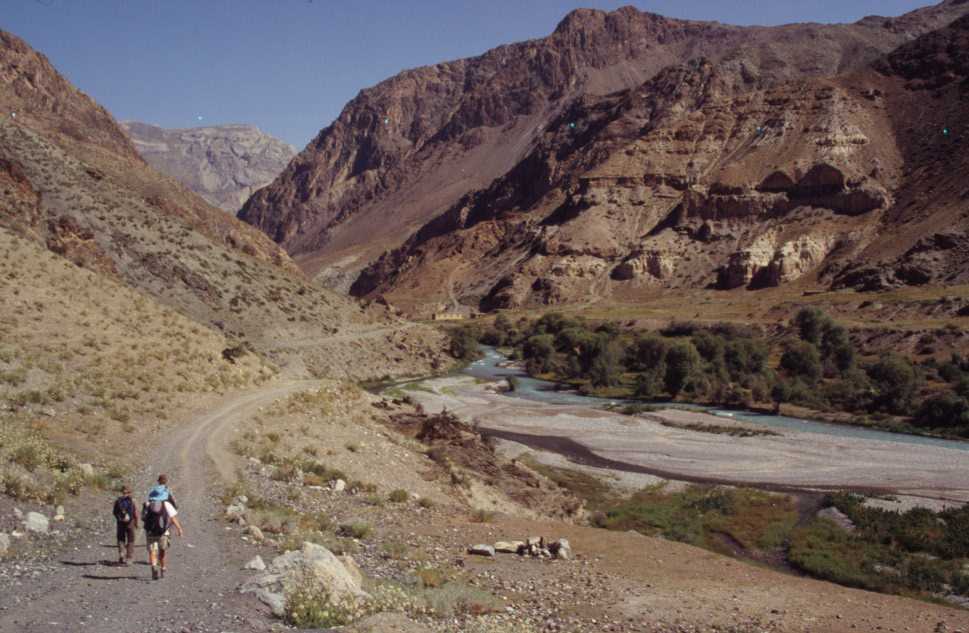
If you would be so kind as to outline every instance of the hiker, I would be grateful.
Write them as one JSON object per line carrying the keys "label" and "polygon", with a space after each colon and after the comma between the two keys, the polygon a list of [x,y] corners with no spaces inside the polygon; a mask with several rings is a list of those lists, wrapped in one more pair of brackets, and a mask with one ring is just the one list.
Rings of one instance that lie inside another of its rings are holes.
{"label": "hiker", "polygon": [[113,509],[113,513],[116,520],[116,529],[119,559],[119,564],[128,566],[133,556],[133,551],[135,540],[135,531],[138,525],[138,512],[135,504],[131,497],[131,488],[125,484],[121,489],[121,496],[116,499]]}
{"label": "hiker", "polygon": [[171,543],[170,536],[170,527],[174,526],[179,537],[183,537],[183,530],[177,517],[178,512],[170,498],[165,496],[156,486],[149,495],[142,512],[142,521],[146,535],[149,563],[152,569],[152,578],[156,580],[163,578],[166,571],[166,555]]}
{"label": "hiker", "polygon": [[157,480],[157,484],[150,489],[149,494],[149,499],[156,497],[162,501],[168,501],[176,511],[178,507],[173,494],[171,490],[168,486],[168,479],[166,474],[160,474]]}

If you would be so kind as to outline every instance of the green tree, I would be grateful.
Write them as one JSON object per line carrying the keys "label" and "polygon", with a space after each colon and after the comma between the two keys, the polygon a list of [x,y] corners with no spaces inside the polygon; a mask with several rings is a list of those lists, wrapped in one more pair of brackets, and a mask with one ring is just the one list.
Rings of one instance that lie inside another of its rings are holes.
{"label": "green tree", "polygon": [[610,387],[619,383],[622,375],[621,350],[617,342],[600,338],[600,344],[596,346],[589,373],[589,377],[592,384],[597,387]]}
{"label": "green tree", "polygon": [[529,338],[525,343],[523,350],[523,356],[528,366],[529,373],[539,374],[548,372],[552,369],[555,350],[554,345],[554,337],[549,334],[541,334]]}
{"label": "green tree", "polygon": [[799,311],[795,317],[794,322],[799,331],[799,335],[802,340],[815,345],[820,343],[825,326],[830,323],[830,319],[820,310],[816,308],[804,308]]}
{"label": "green tree", "polygon": [[626,361],[628,367],[634,371],[656,371],[662,376],[665,372],[666,357],[669,346],[664,339],[653,334],[647,334],[637,338],[628,351]]}
{"label": "green tree", "polygon": [[664,383],[667,392],[674,398],[687,387],[701,366],[702,359],[691,341],[679,341],[669,347],[666,357],[666,369]]}
{"label": "green tree", "polygon": [[915,424],[921,427],[932,429],[949,429],[961,427],[969,428],[969,404],[966,400],[950,393],[933,397],[923,402],[914,419]]}
{"label": "green tree", "polygon": [[875,398],[874,405],[877,409],[904,416],[910,412],[913,400],[918,388],[919,381],[917,372],[911,362],[906,358],[892,354],[884,357],[874,364],[868,367],[866,371],[873,384],[875,391]]}
{"label": "green tree", "polygon": [[780,367],[792,376],[801,378],[812,384],[817,382],[821,378],[822,370],[820,354],[815,346],[809,342],[801,341],[788,344],[781,358]]}
{"label": "green tree", "polygon": [[775,405],[775,414],[780,413],[780,405],[791,400],[792,391],[788,383],[782,380],[778,380],[773,386],[771,390],[771,398]]}
{"label": "green tree", "polygon": [[480,354],[476,334],[469,328],[462,327],[450,330],[450,352],[453,357],[462,361],[470,361],[476,359]]}
{"label": "green tree", "polygon": [[855,362],[855,355],[854,346],[845,328],[829,322],[823,329],[821,343],[821,351],[823,359],[832,364],[840,373],[844,373],[853,367]]}

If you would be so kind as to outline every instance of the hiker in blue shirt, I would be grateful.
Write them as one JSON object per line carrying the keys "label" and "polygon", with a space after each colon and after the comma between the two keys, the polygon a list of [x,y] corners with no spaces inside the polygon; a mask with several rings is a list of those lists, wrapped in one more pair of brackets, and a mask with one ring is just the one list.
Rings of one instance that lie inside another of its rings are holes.
{"label": "hiker in blue shirt", "polygon": [[164,577],[167,569],[166,563],[167,551],[171,547],[170,527],[174,526],[178,536],[182,537],[184,532],[177,516],[178,512],[170,491],[167,487],[167,478],[164,474],[158,478],[158,485],[152,488],[142,511],[142,522],[145,529],[149,560],[152,571],[152,579],[157,580]]}
{"label": "hiker in blue shirt", "polygon": [[168,485],[168,480],[167,475],[162,474],[158,477],[157,484],[151,488],[148,495],[150,500],[153,496],[154,497],[162,501],[168,501],[176,510],[178,506],[172,492]]}

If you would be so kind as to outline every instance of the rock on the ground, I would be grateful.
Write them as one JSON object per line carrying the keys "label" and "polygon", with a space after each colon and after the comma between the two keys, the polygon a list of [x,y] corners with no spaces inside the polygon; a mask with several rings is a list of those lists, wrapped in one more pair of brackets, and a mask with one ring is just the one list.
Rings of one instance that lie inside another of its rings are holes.
{"label": "rock on the ground", "polygon": [[65,521],[65,511],[64,506],[58,505],[55,511],[55,515],[53,518],[53,522],[61,522]]}
{"label": "rock on the ground", "polygon": [[239,504],[234,504],[227,507],[225,513],[227,518],[231,521],[238,521],[244,518],[246,511],[246,506]]}
{"label": "rock on the ground", "polygon": [[489,557],[494,557],[496,553],[496,549],[490,545],[482,544],[478,544],[468,548],[468,554]]}
{"label": "rock on the ground", "polygon": [[342,479],[337,479],[337,480],[330,482],[331,489],[335,492],[340,493],[338,492],[343,492],[346,488],[346,482]]}
{"label": "rock on the ground", "polygon": [[11,543],[10,537],[8,534],[0,532],[0,556],[6,554],[9,550]]}
{"label": "rock on the ground", "polygon": [[317,583],[321,589],[325,589],[332,600],[339,601],[370,597],[361,587],[362,576],[358,576],[328,549],[318,544],[305,542],[301,550],[289,551],[273,559],[266,573],[244,584],[240,591],[244,593],[251,593],[272,609],[275,615],[280,616],[284,613],[286,588],[297,582],[304,583],[310,582]]}
{"label": "rock on the ground", "polygon": [[358,586],[362,586],[363,582],[363,574],[356,562],[350,555],[345,554],[338,557],[343,564],[347,571],[354,580]]}
{"label": "rock on the ground", "polygon": [[520,549],[524,547],[526,544],[522,541],[499,541],[494,544],[494,550],[499,553],[518,553]]}
{"label": "rock on the ground", "polygon": [[263,541],[265,537],[262,531],[259,527],[254,525],[250,525],[247,529],[248,534],[254,541],[258,543]]}
{"label": "rock on the ground", "polygon": [[24,520],[24,526],[27,531],[37,534],[47,534],[49,531],[49,519],[44,515],[37,512],[28,512]]}
{"label": "rock on the ground", "polygon": [[86,463],[82,463],[77,467],[85,477],[93,477],[95,473],[95,470],[92,464]]}
{"label": "rock on the ground", "polygon": [[244,565],[244,569],[248,570],[257,571],[265,571],[267,567],[265,563],[261,557],[257,555],[252,559]]}
{"label": "rock on the ground", "polygon": [[563,538],[554,542],[549,545],[549,550],[553,557],[562,560],[570,560],[572,557],[572,550],[569,541]]}

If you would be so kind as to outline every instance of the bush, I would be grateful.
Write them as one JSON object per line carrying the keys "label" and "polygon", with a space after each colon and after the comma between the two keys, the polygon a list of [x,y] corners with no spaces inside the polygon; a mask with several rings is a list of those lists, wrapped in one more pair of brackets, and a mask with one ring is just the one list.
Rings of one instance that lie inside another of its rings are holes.
{"label": "bush", "polygon": [[359,540],[364,540],[371,534],[372,530],[371,526],[369,524],[362,522],[352,522],[354,523],[342,524],[339,528],[339,535]]}
{"label": "bush", "polygon": [[402,503],[407,501],[410,497],[408,492],[402,489],[396,489],[389,494],[388,498],[390,502],[397,503]]}
{"label": "bush", "polygon": [[876,393],[874,405],[876,409],[902,415],[908,414],[918,387],[918,376],[914,367],[910,361],[898,355],[888,355],[869,367],[865,370],[875,386]]}
{"label": "bush", "polygon": [[915,416],[913,422],[920,427],[932,429],[947,429],[957,427],[969,426],[969,404],[966,400],[951,393],[936,396],[923,402]]}
{"label": "bush", "polygon": [[691,341],[680,341],[669,348],[666,359],[667,363],[664,384],[667,392],[674,398],[692,381],[701,364],[701,358]]}
{"label": "bush", "polygon": [[449,351],[453,357],[461,361],[469,362],[477,359],[480,355],[480,351],[476,337],[470,328],[463,327],[454,329],[449,332],[451,338]]}
{"label": "bush", "polygon": [[802,378],[812,385],[821,378],[822,371],[820,354],[815,346],[808,342],[797,342],[788,344],[781,358],[780,365],[790,376]]}

